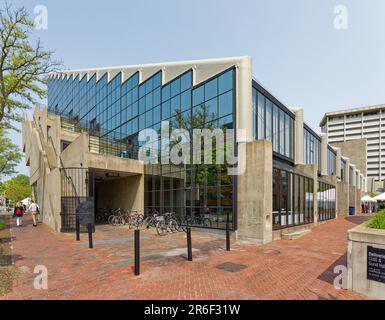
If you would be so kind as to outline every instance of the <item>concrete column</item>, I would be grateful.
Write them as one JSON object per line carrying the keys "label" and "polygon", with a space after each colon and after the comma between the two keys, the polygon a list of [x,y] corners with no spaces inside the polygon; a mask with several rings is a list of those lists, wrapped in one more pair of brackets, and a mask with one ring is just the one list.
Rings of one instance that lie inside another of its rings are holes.
{"label": "concrete column", "polygon": [[350,183],[350,176],[349,172],[350,166],[350,160],[349,158],[345,158],[345,163],[346,161],[345,168],[345,174],[346,178],[345,180],[349,185]]}
{"label": "concrete column", "polygon": [[336,160],[336,173],[337,177],[340,177],[341,179],[341,149],[339,148],[335,148],[337,153]]}
{"label": "concrete column", "polygon": [[272,142],[265,140],[260,140],[247,143],[246,169],[244,173],[238,176],[237,202],[238,222],[237,239],[249,240],[261,243],[266,243],[271,242],[273,238],[272,225],[272,178],[273,174],[272,169]]}
{"label": "concrete column", "polygon": [[367,177],[363,177],[364,191],[366,193],[368,193],[368,182]]}
{"label": "concrete column", "polygon": [[243,129],[246,131],[244,135],[238,134],[237,139],[240,143],[252,141],[254,140],[253,133],[253,121],[252,98],[252,63],[250,57],[245,57],[237,66],[236,71],[237,75],[236,79],[237,83],[236,89],[237,97],[236,95],[237,109],[237,129]]}
{"label": "concrete column", "polygon": [[357,189],[361,189],[360,178],[360,170],[357,169],[356,172],[356,185]]}
{"label": "concrete column", "polygon": [[304,112],[302,108],[294,108],[293,110],[295,114],[295,131],[294,135],[295,143],[295,150],[294,154],[295,164],[298,165],[304,164]]}
{"label": "concrete column", "polygon": [[352,181],[350,181],[350,185],[355,187],[357,186],[356,179],[356,166],[354,165],[349,166],[353,169]]}
{"label": "concrete column", "polygon": [[321,134],[321,175],[323,176],[327,176],[328,174],[327,162],[328,144],[328,140],[327,135],[323,134]]}

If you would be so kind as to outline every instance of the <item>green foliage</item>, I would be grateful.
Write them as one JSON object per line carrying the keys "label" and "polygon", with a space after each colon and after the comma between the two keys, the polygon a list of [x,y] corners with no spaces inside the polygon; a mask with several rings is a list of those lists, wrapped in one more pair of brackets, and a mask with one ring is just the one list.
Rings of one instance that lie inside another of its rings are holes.
{"label": "green foliage", "polygon": [[[0,127],[0,178],[4,176],[11,175],[15,173],[15,169],[19,162],[21,161],[22,155],[17,145],[12,143],[10,138],[6,137],[5,130]],[[1,185],[0,188],[1,190]]]}
{"label": "green foliage", "polygon": [[377,229],[385,229],[385,210],[383,210],[379,212],[374,216],[367,222],[367,227]]}
{"label": "green foliage", "polygon": [[0,230],[5,228],[6,226],[5,222],[4,221],[0,221]]}
{"label": "green foliage", "polygon": [[[190,169],[191,165],[193,168],[193,179],[196,184],[199,185],[215,186],[219,184],[223,186],[230,185],[232,182],[232,177],[227,173],[228,168],[228,164],[216,164],[217,158],[217,150],[223,150],[225,155],[228,150],[226,149],[232,148],[231,143],[221,142],[214,137],[212,141],[212,146],[205,145],[204,141],[201,141],[201,164],[186,165],[186,169]],[[201,104],[200,106],[195,108],[193,116],[187,115],[186,116],[179,110],[176,111],[175,119],[171,124],[171,130],[178,128],[187,130],[191,136],[187,138],[193,139],[192,132],[193,129],[206,129],[213,131],[215,128],[212,123],[215,118],[215,114],[209,114],[208,104]],[[212,159],[212,164],[203,163],[206,156]],[[222,193],[214,192],[217,197],[225,197]],[[226,132],[226,126],[221,128],[224,136]],[[173,145],[170,146],[172,149]]]}
{"label": "green foliage", "polygon": [[28,13],[23,7],[14,10],[11,5],[5,3],[5,8],[0,9],[0,117],[0,123],[3,127],[17,129],[12,125],[12,121],[21,121],[20,111],[31,108],[28,103],[35,103],[35,96],[41,99],[46,96],[46,89],[42,86],[46,86],[48,73],[56,70],[61,64],[51,60],[52,51],[45,51],[42,46],[39,39],[35,45],[31,43],[30,36],[34,27],[34,23],[29,17]]}
{"label": "green foliage", "polygon": [[31,187],[29,181],[29,177],[21,174],[5,182],[5,192],[6,198],[10,200],[14,203],[16,203],[28,197],[30,197],[32,192]]}

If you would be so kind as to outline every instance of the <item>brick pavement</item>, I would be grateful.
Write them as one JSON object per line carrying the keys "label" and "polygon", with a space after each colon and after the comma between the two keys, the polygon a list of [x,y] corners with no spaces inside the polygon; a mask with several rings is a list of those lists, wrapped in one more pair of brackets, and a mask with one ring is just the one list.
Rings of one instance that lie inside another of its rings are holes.
{"label": "brick pavement", "polygon": [[[20,273],[13,285],[13,291],[0,299],[362,299],[363,297],[348,291],[335,289],[332,283],[335,276],[333,272],[335,265],[346,265],[347,230],[364,221],[364,217],[348,217],[335,220],[314,228],[312,232],[296,240],[280,240],[267,245],[258,245],[239,242],[233,243],[231,253],[224,250],[224,238],[193,231],[194,262],[186,261],[185,247],[186,237],[184,233],[172,234],[161,238],[152,230],[142,232],[142,255],[141,274],[138,278],[133,275],[133,231],[123,227],[114,228],[107,226],[97,227],[94,249],[88,249],[86,235],[82,235],[82,242],[76,242],[73,235],[57,233],[43,225],[33,229],[29,218],[23,228],[12,227],[14,258]],[[37,290],[33,288],[34,270],[35,265],[45,265],[48,270],[48,290]],[[230,261],[247,267],[237,273],[218,269],[217,266]]]}

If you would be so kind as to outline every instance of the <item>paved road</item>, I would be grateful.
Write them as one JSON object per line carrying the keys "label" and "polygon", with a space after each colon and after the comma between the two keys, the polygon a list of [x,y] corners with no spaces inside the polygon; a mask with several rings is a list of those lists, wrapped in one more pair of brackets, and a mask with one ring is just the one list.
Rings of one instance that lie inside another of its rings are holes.
{"label": "paved road", "polygon": [[[14,282],[13,291],[0,299],[361,299],[365,297],[340,289],[335,289],[333,282],[335,275],[333,271],[336,265],[346,265],[346,231],[365,220],[361,217],[349,217],[334,220],[313,229],[311,233],[292,241],[287,240],[277,241],[267,245],[252,245],[239,242],[234,244],[231,252],[224,251],[225,239],[193,232],[194,262],[188,262],[185,257],[185,247],[186,239],[183,233],[159,237],[152,231],[142,232],[142,257],[141,274],[138,278],[133,275],[133,232],[123,227],[114,228],[107,226],[98,227],[95,236],[96,244],[94,249],[88,249],[85,234],[80,242],[75,242],[74,236],[57,233],[42,224],[37,228],[32,227],[30,218],[26,218],[24,228],[12,227],[14,258],[21,273]],[[39,265],[46,266],[48,271],[48,290],[36,290],[33,285],[34,268]]]}

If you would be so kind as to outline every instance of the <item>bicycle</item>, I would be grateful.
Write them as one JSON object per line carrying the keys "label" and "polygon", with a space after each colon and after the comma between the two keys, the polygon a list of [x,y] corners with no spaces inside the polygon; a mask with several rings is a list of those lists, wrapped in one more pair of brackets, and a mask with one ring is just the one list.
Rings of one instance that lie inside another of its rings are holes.
{"label": "bicycle", "polygon": [[134,211],[130,211],[127,216],[127,220],[126,220],[128,224],[130,229],[133,227],[138,228],[143,224],[144,218],[143,214],[140,213],[140,211],[132,210]]}
{"label": "bicycle", "polygon": [[172,213],[165,213],[162,217],[158,222],[156,226],[157,232],[159,236],[164,236],[168,233],[172,233],[176,231],[177,231],[177,221],[172,217]]}
{"label": "bicycle", "polygon": [[150,209],[149,211],[144,218],[140,227],[148,229],[151,227],[156,228],[157,222],[158,224],[159,219],[162,215],[155,209]]}

